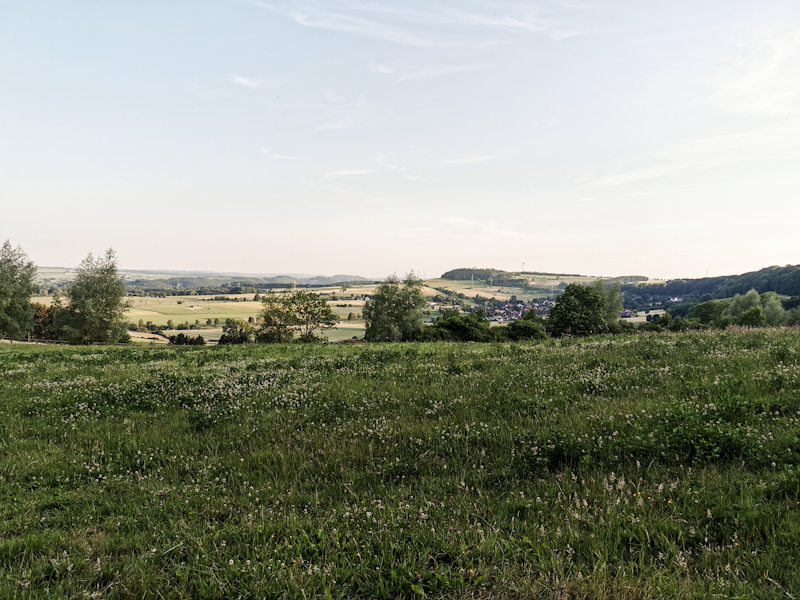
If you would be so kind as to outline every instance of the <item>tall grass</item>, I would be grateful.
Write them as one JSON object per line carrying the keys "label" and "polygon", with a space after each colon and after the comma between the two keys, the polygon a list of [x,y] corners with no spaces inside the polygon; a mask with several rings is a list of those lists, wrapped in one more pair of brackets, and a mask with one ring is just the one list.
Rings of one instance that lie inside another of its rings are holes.
{"label": "tall grass", "polygon": [[434,344],[181,348],[2,348],[0,361],[0,598],[312,598],[393,597],[692,598],[789,598],[800,589],[800,330],[753,330],[551,341],[538,344]]}

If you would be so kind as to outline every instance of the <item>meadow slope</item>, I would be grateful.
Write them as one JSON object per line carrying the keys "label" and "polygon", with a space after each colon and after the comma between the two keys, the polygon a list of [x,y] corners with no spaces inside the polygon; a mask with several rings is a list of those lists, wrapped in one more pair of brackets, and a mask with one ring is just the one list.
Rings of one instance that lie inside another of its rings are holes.
{"label": "meadow slope", "polygon": [[0,598],[391,598],[398,597],[479,598],[788,598],[800,590],[800,329],[767,329],[501,344],[302,345],[192,348],[57,348],[2,346],[0,359]]}

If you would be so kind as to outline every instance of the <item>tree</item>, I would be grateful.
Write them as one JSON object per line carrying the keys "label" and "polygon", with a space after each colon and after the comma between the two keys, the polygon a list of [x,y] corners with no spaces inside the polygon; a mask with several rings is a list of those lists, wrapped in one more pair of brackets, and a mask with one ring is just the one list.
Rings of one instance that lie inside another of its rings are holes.
{"label": "tree", "polygon": [[33,329],[33,336],[38,339],[47,340],[55,339],[55,335],[53,329],[54,318],[57,311],[56,307],[52,305],[48,306],[37,302],[31,303],[35,311]]}
{"label": "tree", "polygon": [[607,301],[597,288],[584,286],[577,283],[573,283],[566,286],[562,294],[558,296],[555,306],[549,312],[548,327],[553,335],[558,337],[567,335],[584,336],[599,334],[607,331],[607,325],[605,320]]}
{"label": "tree", "polygon": [[326,302],[320,295],[313,292],[303,290],[294,292],[291,296],[291,303],[296,319],[295,329],[299,334],[300,341],[305,342],[317,341],[316,332],[331,328],[339,319]]}
{"label": "tree", "polygon": [[168,336],[170,346],[171,345],[205,345],[205,339],[200,335],[193,337],[187,336],[182,333],[180,333],[175,336]]}
{"label": "tree", "polygon": [[279,294],[271,291],[261,297],[263,307],[259,314],[259,324],[256,341],[260,343],[284,343],[290,341],[298,333],[300,342],[311,342],[320,340],[316,333],[334,326],[338,318],[321,295],[313,292],[301,290],[297,290],[289,293]]}
{"label": "tree", "polygon": [[262,308],[259,314],[259,323],[255,339],[256,343],[282,343],[289,342],[293,336],[294,315],[287,294],[279,294],[271,290],[261,297]]}
{"label": "tree", "polygon": [[65,292],[67,305],[57,313],[55,329],[59,337],[73,343],[89,344],[94,342],[113,343],[129,340],[124,314],[130,304],[124,300],[126,292],[124,282],[118,273],[116,253],[109,248],[103,256],[96,258],[90,253],[78,267],[76,276]]}
{"label": "tree", "polygon": [[425,298],[421,291],[422,281],[411,271],[402,282],[393,274],[377,287],[371,298],[365,302],[363,314],[366,324],[365,338],[369,341],[407,341],[415,339],[421,331],[423,326],[422,310],[425,305]]}
{"label": "tree", "polygon": [[7,336],[13,339],[21,337],[32,329],[35,310],[31,304],[30,299],[37,289],[34,283],[37,271],[34,263],[30,261],[20,246],[13,250],[8,239],[0,249],[0,337]]}
{"label": "tree", "polygon": [[692,309],[691,316],[704,324],[709,325],[717,321],[726,309],[729,303],[727,300],[709,300],[696,305]]}
{"label": "tree", "polygon": [[433,333],[433,338],[446,340],[461,341],[490,342],[494,339],[492,330],[483,310],[479,310],[467,315],[461,315],[457,309],[445,309],[442,315],[431,328],[426,328],[425,334]]}
{"label": "tree", "polygon": [[218,342],[219,345],[234,344],[243,344],[251,342],[255,331],[254,326],[247,322],[241,319],[228,318],[223,328],[223,334]]}
{"label": "tree", "polygon": [[789,317],[777,293],[773,292],[761,293],[761,307],[766,320],[767,325],[772,326],[780,326],[785,324]]}
{"label": "tree", "polygon": [[744,295],[735,294],[727,308],[723,314],[723,316],[729,315],[737,319],[746,311],[752,308],[759,307],[761,306],[761,298],[759,294],[756,290],[752,289]]}
{"label": "tree", "polygon": [[547,334],[544,319],[538,316],[534,310],[531,310],[520,319],[512,322],[507,325],[508,336],[513,340],[540,339],[547,339]]}
{"label": "tree", "polygon": [[601,293],[605,301],[604,314],[604,319],[609,330],[615,332],[620,330],[619,322],[621,313],[623,309],[623,299],[621,291],[621,286],[619,282],[615,282],[607,286],[603,280],[599,279],[594,283],[594,287]]}
{"label": "tree", "polygon": [[739,324],[746,327],[763,327],[767,325],[767,320],[761,307],[759,306],[754,306],[744,311],[739,317],[738,322]]}

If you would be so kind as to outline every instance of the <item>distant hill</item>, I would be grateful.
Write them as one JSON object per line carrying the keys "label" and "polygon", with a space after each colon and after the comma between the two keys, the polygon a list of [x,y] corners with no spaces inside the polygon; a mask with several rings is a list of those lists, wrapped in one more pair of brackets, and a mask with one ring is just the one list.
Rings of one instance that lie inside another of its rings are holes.
{"label": "distant hill", "polygon": [[668,281],[660,287],[665,295],[676,296],[686,296],[692,294],[700,295],[709,294],[716,298],[726,298],[734,295],[747,293],[750,289],[754,289],[760,293],[771,291],[788,296],[800,296],[800,265],[788,265],[783,267],[775,266],[764,268],[760,270],[737,275],[701,278],[697,279],[677,279]]}
{"label": "distant hill", "polygon": [[[527,284],[527,276],[565,277],[570,278],[586,278],[585,275],[561,273],[531,272],[520,272],[514,273],[496,269],[484,268],[457,268],[442,274],[441,279],[456,280],[460,281],[473,280],[500,286],[523,286]],[[649,280],[644,276],[621,276],[619,277],[601,278],[605,281],[610,282],[630,283]]]}
{"label": "distant hill", "polygon": [[193,291],[200,294],[253,293],[254,291],[285,287],[293,285],[299,287],[322,287],[339,285],[343,283],[354,285],[373,282],[373,280],[354,275],[339,274],[331,276],[296,274],[275,274],[265,275],[218,273],[198,271],[191,272],[167,271],[142,271],[124,270],[125,283],[130,293],[164,292],[168,295]]}

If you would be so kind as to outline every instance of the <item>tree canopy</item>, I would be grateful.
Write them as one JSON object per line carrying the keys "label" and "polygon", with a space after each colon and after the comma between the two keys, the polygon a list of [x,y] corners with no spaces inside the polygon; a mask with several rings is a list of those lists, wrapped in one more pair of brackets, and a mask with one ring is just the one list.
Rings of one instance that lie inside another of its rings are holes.
{"label": "tree canopy", "polygon": [[394,273],[377,287],[371,298],[365,302],[363,317],[366,323],[365,340],[379,342],[409,341],[418,338],[423,326],[423,309],[426,302],[421,290],[423,282],[411,271],[402,282]]}
{"label": "tree canopy", "polygon": [[297,333],[300,342],[313,342],[321,339],[317,333],[333,326],[338,319],[325,300],[317,293],[301,290],[280,294],[271,291],[261,297],[262,308],[259,314],[259,322],[256,334],[256,343],[281,343],[291,341]]}
{"label": "tree canopy", "polygon": [[34,282],[37,270],[34,264],[20,247],[13,248],[7,239],[0,250],[0,337],[20,338],[32,329],[35,310],[29,300],[36,290]]}
{"label": "tree canopy", "polygon": [[577,283],[568,284],[563,293],[558,296],[555,306],[549,311],[548,328],[554,336],[585,336],[599,334],[606,332],[608,328],[606,321],[606,299],[596,287],[585,286]]}
{"label": "tree canopy", "polygon": [[[116,253],[109,248],[102,256],[95,258],[91,253],[78,265],[76,277],[66,289],[65,293],[66,305],[56,314],[54,327],[59,337],[73,343],[87,344],[96,342],[105,343],[115,343],[129,340],[124,311],[130,306],[125,300],[126,288],[122,279],[118,274]],[[56,305],[60,306],[60,299],[56,298]]]}

